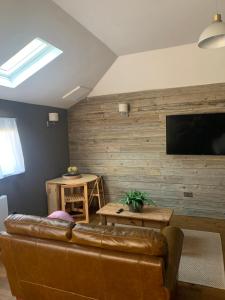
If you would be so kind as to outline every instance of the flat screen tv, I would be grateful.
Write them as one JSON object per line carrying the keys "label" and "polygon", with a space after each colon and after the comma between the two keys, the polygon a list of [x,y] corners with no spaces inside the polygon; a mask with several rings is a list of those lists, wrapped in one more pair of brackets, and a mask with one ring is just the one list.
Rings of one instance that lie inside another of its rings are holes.
{"label": "flat screen tv", "polygon": [[182,155],[225,155],[225,113],[212,113],[208,114],[201,114],[179,115],[171,115],[166,117],[166,148],[167,154]]}

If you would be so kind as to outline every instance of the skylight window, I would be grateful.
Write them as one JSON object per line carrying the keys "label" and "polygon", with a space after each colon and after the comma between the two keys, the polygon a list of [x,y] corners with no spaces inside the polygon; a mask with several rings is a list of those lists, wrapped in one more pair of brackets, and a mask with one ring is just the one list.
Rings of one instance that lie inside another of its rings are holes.
{"label": "skylight window", "polygon": [[0,85],[11,88],[14,88],[30,77],[57,57],[64,52],[59,49],[39,38],[36,38],[32,41],[16,54],[6,62],[0,66]]}

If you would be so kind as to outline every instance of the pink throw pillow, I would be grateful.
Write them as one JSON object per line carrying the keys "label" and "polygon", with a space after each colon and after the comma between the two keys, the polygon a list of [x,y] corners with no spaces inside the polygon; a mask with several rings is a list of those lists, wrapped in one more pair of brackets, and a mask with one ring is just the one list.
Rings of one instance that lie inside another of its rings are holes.
{"label": "pink throw pillow", "polygon": [[55,211],[49,215],[48,218],[55,219],[59,219],[71,222],[74,222],[74,220],[71,215],[64,211]]}

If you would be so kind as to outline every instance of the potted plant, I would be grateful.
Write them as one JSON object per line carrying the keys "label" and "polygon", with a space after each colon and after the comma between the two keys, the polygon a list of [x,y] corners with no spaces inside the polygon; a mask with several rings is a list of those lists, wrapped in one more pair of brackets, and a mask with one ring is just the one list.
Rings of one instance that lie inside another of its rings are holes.
{"label": "potted plant", "polygon": [[121,200],[121,203],[128,205],[129,209],[129,211],[134,212],[142,212],[142,211],[144,204],[149,205],[155,205],[154,201],[151,199],[149,197],[148,193],[135,190],[134,191],[130,191],[125,193],[125,194]]}
{"label": "potted plant", "polygon": [[67,174],[71,176],[77,175],[78,173],[78,168],[75,166],[69,166],[67,170],[69,172]]}

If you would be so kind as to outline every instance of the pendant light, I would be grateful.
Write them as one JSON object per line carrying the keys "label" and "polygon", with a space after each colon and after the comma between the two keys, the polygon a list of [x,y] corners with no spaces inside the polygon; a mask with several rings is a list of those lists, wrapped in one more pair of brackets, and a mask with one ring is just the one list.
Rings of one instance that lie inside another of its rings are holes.
{"label": "pendant light", "polygon": [[198,43],[198,45],[200,48],[209,49],[213,49],[225,47],[225,24],[222,20],[221,16],[222,15],[217,13],[214,17],[213,19],[213,23],[206,28],[202,33],[200,36]]}

